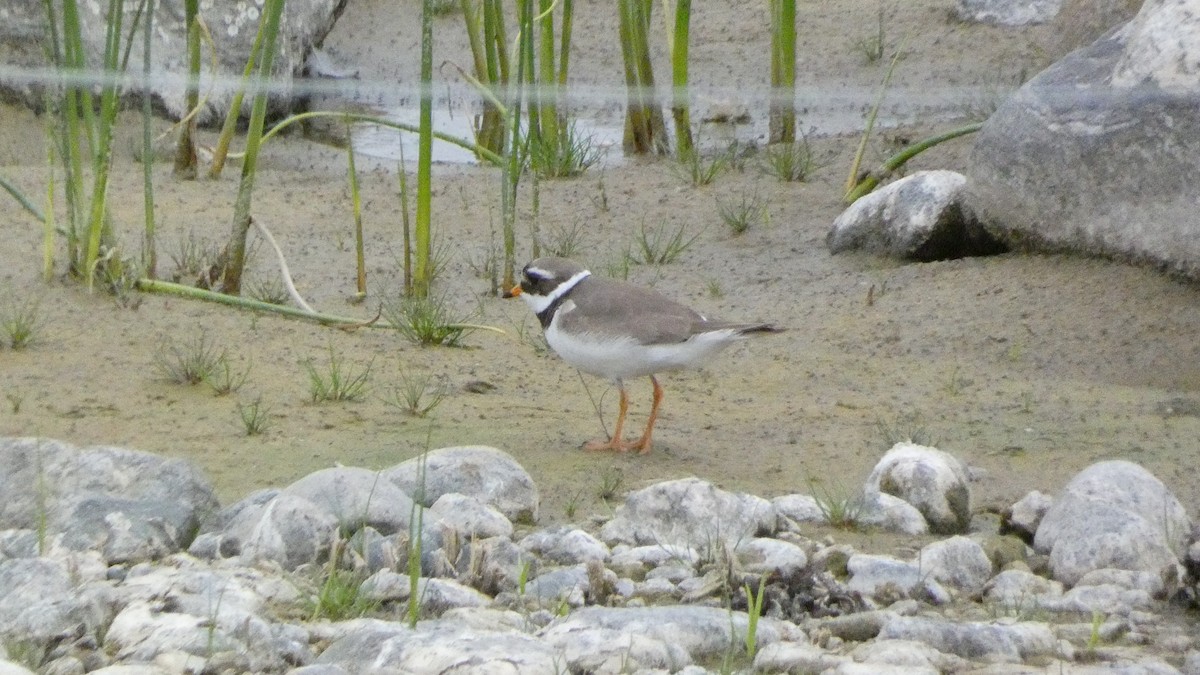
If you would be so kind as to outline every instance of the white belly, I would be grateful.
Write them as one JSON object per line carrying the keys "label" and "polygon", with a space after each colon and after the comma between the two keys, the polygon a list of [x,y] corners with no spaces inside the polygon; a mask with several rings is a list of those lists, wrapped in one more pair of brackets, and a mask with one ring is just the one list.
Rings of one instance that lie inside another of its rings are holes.
{"label": "white belly", "polygon": [[701,366],[707,359],[740,338],[734,330],[724,330],[700,334],[680,343],[652,345],[641,345],[628,338],[620,339],[599,335],[568,335],[559,330],[556,318],[546,330],[546,339],[551,348],[567,363],[585,372],[610,379],[618,380],[650,375],[659,372]]}

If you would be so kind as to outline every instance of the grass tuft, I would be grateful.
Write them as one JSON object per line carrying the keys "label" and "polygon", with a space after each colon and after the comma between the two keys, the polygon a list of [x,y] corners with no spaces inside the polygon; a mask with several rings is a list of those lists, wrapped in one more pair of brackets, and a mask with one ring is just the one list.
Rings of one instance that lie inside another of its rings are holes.
{"label": "grass tuft", "polygon": [[644,221],[635,240],[636,251],[632,252],[634,259],[645,264],[668,264],[673,262],[689,248],[701,234],[698,232],[689,237],[686,234],[686,224],[682,223],[672,231],[668,229],[667,223],[663,223],[653,230],[648,229]]}
{"label": "grass tuft", "polygon": [[672,172],[682,180],[694,186],[703,186],[711,184],[718,177],[731,167],[733,157],[733,153],[729,151],[722,152],[706,157],[697,150],[693,149],[681,155],[671,166]]}
{"label": "grass tuft", "polygon": [[313,403],[324,402],[356,401],[361,399],[365,393],[371,370],[371,363],[361,370],[350,370],[345,366],[342,358],[330,343],[329,350],[329,361],[323,373],[319,371],[311,359],[302,362],[309,376],[310,394]]}
{"label": "grass tuft", "polygon": [[244,385],[248,377],[250,370],[249,366],[244,370],[236,372],[232,369],[226,355],[223,351],[204,380],[217,396],[223,396],[237,391]]}
{"label": "grass tuft", "polygon": [[877,14],[876,30],[874,34],[863,37],[856,41],[854,46],[864,57],[868,64],[878,63],[886,53],[886,21],[884,4],[880,2]]}
{"label": "grass tuft", "polygon": [[742,194],[739,200],[726,202],[718,198],[717,202],[718,212],[721,219],[734,235],[740,235],[746,232],[753,225],[762,225],[768,222],[769,214],[767,203],[765,199],[755,193],[749,196]]}
{"label": "grass tuft", "polygon": [[384,398],[384,402],[397,408],[411,416],[421,418],[426,417],[443,401],[447,394],[447,388],[443,379],[427,373],[422,375],[414,374],[402,367],[399,374],[400,384],[392,387],[390,397]]}
{"label": "grass tuft", "polygon": [[249,294],[252,298],[265,303],[282,306],[288,304],[289,300],[289,295],[282,281],[276,277],[271,277],[267,279],[254,281],[250,285]]}
{"label": "grass tuft", "polygon": [[889,422],[881,418],[876,420],[876,427],[883,440],[884,450],[889,449],[898,443],[906,442],[929,447],[935,447],[937,443],[935,438],[916,416],[898,418],[895,422]]}
{"label": "grass tuft", "polygon": [[329,562],[324,570],[325,574],[315,595],[309,598],[307,609],[312,621],[324,619],[334,622],[358,618],[375,611],[379,608],[380,602],[366,596],[361,588],[366,576],[361,572],[343,569],[338,565],[346,545],[345,540],[339,540],[330,554]]}
{"label": "grass tuft", "polygon": [[763,171],[783,182],[805,182],[818,170],[824,166],[816,157],[806,135],[801,133],[800,138],[790,143],[779,143],[768,146],[763,154]]}
{"label": "grass tuft", "polygon": [[840,486],[833,489],[824,487],[814,482],[810,484],[810,490],[818,508],[830,526],[841,529],[852,530],[858,529],[860,520],[865,507],[862,495],[851,493]]}
{"label": "grass tuft", "polygon": [[600,478],[600,484],[598,490],[598,496],[602,501],[606,502],[614,498],[620,490],[624,481],[624,477],[623,473],[620,469],[611,467],[602,472]]}
{"label": "grass tuft", "polygon": [[446,297],[405,297],[383,304],[383,315],[408,340],[419,345],[460,346],[463,339],[475,328],[469,322],[474,316],[469,316],[458,319],[452,318]]}
{"label": "grass tuft", "polygon": [[6,343],[14,350],[24,349],[36,341],[42,322],[39,302],[30,299],[23,302],[9,301],[0,311],[0,331]]}
{"label": "grass tuft", "polygon": [[182,342],[163,340],[155,353],[155,364],[161,374],[168,380],[179,384],[194,385],[207,381],[214,375],[221,363],[227,359],[225,350],[219,350],[205,331],[201,331],[188,341]]}
{"label": "grass tuft", "polygon": [[542,243],[544,254],[558,257],[573,258],[583,250],[584,229],[578,220],[574,220],[570,226],[556,224],[552,225],[547,240]]}
{"label": "grass tuft", "polygon": [[579,176],[603,159],[606,149],[597,144],[594,135],[581,133],[575,120],[560,128],[556,142],[547,142],[537,137],[530,138],[528,144],[528,160],[533,171],[544,178],[566,178]]}
{"label": "grass tuft", "polygon": [[270,407],[263,404],[261,396],[246,404],[238,402],[237,409],[246,436],[262,435],[269,427]]}

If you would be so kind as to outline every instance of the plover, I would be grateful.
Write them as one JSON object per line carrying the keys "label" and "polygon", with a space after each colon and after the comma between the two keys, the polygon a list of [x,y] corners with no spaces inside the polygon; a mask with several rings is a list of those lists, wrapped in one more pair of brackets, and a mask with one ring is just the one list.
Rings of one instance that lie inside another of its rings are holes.
{"label": "plover", "polygon": [[[592,276],[583,266],[562,257],[541,257],[523,267],[521,283],[505,293],[504,297],[521,297],[537,315],[549,346],[567,363],[585,372],[614,381],[620,394],[618,415],[611,438],[586,442],[585,450],[636,451],[643,454],[650,451],[653,429],[664,392],[655,373],[699,366],[729,344],[753,334],[781,331],[770,323],[734,323],[711,319],[652,290],[621,281]],[[629,403],[625,384],[626,379],[648,375],[653,385],[653,402],[646,427],[640,439],[628,443],[621,437]]]}

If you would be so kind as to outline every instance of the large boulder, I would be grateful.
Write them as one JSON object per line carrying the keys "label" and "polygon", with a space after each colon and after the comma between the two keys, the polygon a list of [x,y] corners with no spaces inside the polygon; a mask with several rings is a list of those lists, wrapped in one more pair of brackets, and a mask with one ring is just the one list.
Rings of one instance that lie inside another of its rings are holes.
{"label": "large boulder", "polygon": [[1003,103],[983,127],[976,141],[968,171],[968,203],[988,230],[1011,246],[1029,249],[1078,252],[1152,264],[1192,277],[1200,277],[1200,171],[1200,0],[1148,0],[1132,21],[1083,49],[1077,50],[1039,74]]}
{"label": "large boulder", "polygon": [[0,511],[0,529],[43,530],[49,543],[72,551],[98,551],[110,563],[133,562],[156,559],[187,547],[200,529],[201,522],[220,507],[211,484],[193,463],[122,448],[97,446],[80,449],[63,442],[41,438],[0,438],[0,495],[5,496]]}
{"label": "large boulder", "polygon": [[1108,568],[1146,572],[1156,576],[1179,565],[1192,539],[1192,523],[1183,506],[1162,482],[1139,465],[1121,459],[1096,463],[1079,473],[1068,483],[1041,520],[1034,539],[1034,548],[1048,555],[1053,578],[1067,585],[1073,585],[1089,572]]}
{"label": "large boulder", "polygon": [[537,488],[528,472],[510,455],[499,449],[487,446],[461,446],[437,449],[403,462],[384,471],[382,475],[418,502],[429,508],[444,494],[455,493],[470,496],[494,508],[513,522],[524,523],[537,521],[539,497]]}
{"label": "large boulder", "polygon": [[[197,119],[201,124],[225,117],[254,42],[264,3],[241,0],[207,0],[200,4],[200,16],[211,34],[218,69],[214,74],[207,51],[203,59],[200,87],[205,104]],[[183,0],[159,0],[155,5],[151,52],[151,96],[175,119],[186,113],[187,43]],[[287,95],[291,77],[301,75],[313,47],[320,44],[342,11],[346,0],[288,0],[284,7],[272,74],[283,79],[284,95],[271,99],[277,111],[289,107],[291,97]],[[41,69],[48,65],[45,48],[49,28],[43,0],[7,0],[0,5],[0,62],[16,69]],[[92,69],[101,69],[105,46],[108,2],[78,2],[85,62]],[[11,99],[39,110],[44,103],[45,82],[18,73],[0,77],[0,99]],[[139,22],[136,36],[122,35],[122,44],[130,44],[129,69],[134,78],[133,89],[139,88],[143,58],[142,28]],[[132,29],[135,3],[125,3],[124,33]],[[248,112],[250,97],[246,97],[244,112]],[[58,10],[61,31],[61,5]]]}
{"label": "large boulder", "polygon": [[889,184],[857,200],[836,218],[826,238],[826,244],[832,254],[859,249],[878,254],[925,262],[1004,252],[1005,248],[978,225],[972,214],[962,207],[965,177],[953,171],[938,170],[917,172]]}

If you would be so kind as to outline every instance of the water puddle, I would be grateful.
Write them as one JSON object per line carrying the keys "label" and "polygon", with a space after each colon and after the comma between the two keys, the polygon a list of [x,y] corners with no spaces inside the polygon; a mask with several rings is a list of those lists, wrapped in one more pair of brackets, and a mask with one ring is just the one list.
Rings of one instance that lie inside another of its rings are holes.
{"label": "water puddle", "polygon": [[[997,92],[958,88],[939,90],[888,90],[875,122],[877,132],[912,125],[946,124],[979,119],[1002,98]],[[767,137],[767,99],[765,95],[738,100],[708,101],[703,99],[692,108],[692,118],[700,121],[694,133],[701,151],[720,151],[735,143],[748,146],[763,145]],[[798,129],[810,138],[861,134],[865,127],[878,90],[846,88],[838,92],[822,87],[808,87],[797,92]],[[617,103],[596,107],[578,107],[572,114],[579,133],[606,151],[602,163],[610,167],[622,163],[623,107]],[[418,152],[418,135],[367,123],[353,124],[350,139],[355,152],[383,160],[415,162]],[[474,119],[478,110],[476,103],[465,98],[442,97],[435,103],[433,122],[435,130],[469,141],[474,138]],[[388,105],[367,105],[358,100],[355,105],[392,121],[417,126],[420,110],[414,100]],[[435,139],[432,161],[442,163],[477,163],[474,154],[461,146]],[[663,111],[669,134],[673,133],[669,111]]]}

